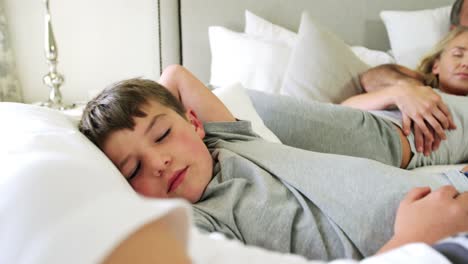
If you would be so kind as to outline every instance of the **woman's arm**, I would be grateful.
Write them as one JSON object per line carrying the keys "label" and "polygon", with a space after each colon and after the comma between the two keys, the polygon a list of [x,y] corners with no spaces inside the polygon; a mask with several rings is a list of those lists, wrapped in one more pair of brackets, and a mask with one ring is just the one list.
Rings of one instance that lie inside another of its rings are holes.
{"label": "woman's arm", "polygon": [[415,143],[418,151],[423,152],[427,155],[432,151],[437,149],[441,140],[446,138],[445,129],[453,129],[456,127],[454,123],[450,112],[440,96],[430,87],[423,85],[423,76],[419,73],[400,65],[392,64],[386,64],[371,69],[367,71],[360,76],[361,85],[367,93],[354,96],[342,102],[343,105],[364,110],[380,110],[395,107],[401,111],[402,115],[403,131],[406,135],[410,134],[412,125],[415,130]]}
{"label": "woman's arm", "polygon": [[184,67],[179,65],[172,65],[165,68],[158,82],[167,88],[175,96],[179,99],[187,110],[192,110],[195,112],[202,122],[214,122],[235,121],[234,117],[227,108],[206,86]]}
{"label": "woman's arm", "polygon": [[430,135],[429,129],[426,125],[426,121],[440,137],[445,138],[445,134],[444,129],[451,127],[451,116],[450,112],[442,100],[441,96],[434,92],[432,88],[425,86],[418,86],[410,85],[406,82],[398,82],[395,85],[351,97],[341,103],[344,105],[364,110],[381,110],[396,107],[402,112],[403,118],[403,129],[406,135],[410,134],[411,120],[418,125],[426,136]]}
{"label": "woman's arm", "polygon": [[403,66],[395,64],[384,64],[372,68],[361,74],[359,77],[361,85],[366,92],[363,94],[351,97],[342,102],[342,104],[356,108],[366,110],[379,110],[386,109],[390,107],[394,107],[404,102],[398,102],[397,99],[405,96],[405,90],[411,90],[415,88],[424,86],[423,81],[423,76],[419,73]]}
{"label": "woman's arm", "polygon": [[396,106],[396,89],[382,88],[384,89],[379,89],[372,92],[369,92],[353,96],[348,98],[341,103],[341,105],[347,106],[363,110],[377,110],[388,109]]}
{"label": "woman's arm", "polygon": [[387,87],[392,86],[398,82],[402,83],[406,83],[409,85],[415,85],[424,86],[424,76],[421,74],[406,67],[396,64],[383,64],[370,69],[360,75],[360,82],[365,91],[370,92],[382,89]]}

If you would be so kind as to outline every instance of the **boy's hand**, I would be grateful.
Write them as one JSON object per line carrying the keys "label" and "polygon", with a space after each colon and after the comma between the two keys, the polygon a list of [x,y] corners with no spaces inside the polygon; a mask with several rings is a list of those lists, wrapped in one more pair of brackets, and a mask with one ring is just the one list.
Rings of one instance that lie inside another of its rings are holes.
{"label": "boy's hand", "polygon": [[468,170],[468,166],[465,166],[464,169],[463,167],[461,171],[463,172],[467,172]]}
{"label": "boy's hand", "polygon": [[410,191],[401,203],[397,213],[397,217],[395,223],[395,232],[394,236],[410,242],[417,241],[431,244],[445,237],[461,232],[468,231],[468,193],[460,193],[452,186],[445,186],[433,192],[427,187],[416,188]]}
{"label": "boy's hand", "polygon": [[444,186],[435,191],[431,192],[430,187],[423,187],[412,189],[406,196],[400,204],[395,221],[394,232],[394,237],[378,252],[380,253],[403,245],[408,243],[419,242],[432,244],[439,240],[460,232],[468,231],[468,192],[460,193],[452,186]]}

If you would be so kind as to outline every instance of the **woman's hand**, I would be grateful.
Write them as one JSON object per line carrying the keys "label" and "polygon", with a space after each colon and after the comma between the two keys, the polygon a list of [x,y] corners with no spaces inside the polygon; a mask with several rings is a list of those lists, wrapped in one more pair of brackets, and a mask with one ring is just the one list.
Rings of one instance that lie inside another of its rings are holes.
{"label": "woman's hand", "polygon": [[388,87],[395,90],[395,104],[402,113],[403,129],[404,135],[409,135],[413,126],[414,131],[416,148],[418,152],[424,152],[425,155],[428,155],[439,147],[441,140],[446,139],[445,129],[455,129],[456,127],[450,112],[440,95],[435,92],[431,87],[405,82],[396,83],[394,88]]}
{"label": "woman's hand", "polygon": [[433,140],[429,139],[430,140],[425,140],[425,136],[422,131],[420,127],[413,123],[413,128],[415,144],[416,147],[418,152],[423,152],[425,156],[429,156],[432,151],[436,151],[439,147],[442,140],[438,134],[430,127],[428,127],[433,138]]}
{"label": "woman's hand", "polygon": [[422,187],[412,189],[401,202],[397,214],[394,227],[394,237],[378,252],[381,253],[388,250],[408,243],[421,242],[429,244],[433,244],[439,240],[460,232],[468,231],[468,193],[458,193],[456,189],[452,186],[444,186],[435,191],[431,192],[430,187]]}
{"label": "woman's hand", "polygon": [[375,93],[374,96],[351,98],[346,104],[353,107],[365,110],[377,109],[385,109],[389,107],[398,107],[402,114],[403,122],[403,133],[409,135],[413,126],[415,134],[415,144],[418,151],[428,155],[439,147],[441,140],[446,139],[445,130],[456,128],[451,115],[447,107],[439,95],[430,87],[424,85],[424,76],[418,72],[401,65],[393,64],[386,64],[372,68],[360,75],[360,81],[364,90],[370,94]]}

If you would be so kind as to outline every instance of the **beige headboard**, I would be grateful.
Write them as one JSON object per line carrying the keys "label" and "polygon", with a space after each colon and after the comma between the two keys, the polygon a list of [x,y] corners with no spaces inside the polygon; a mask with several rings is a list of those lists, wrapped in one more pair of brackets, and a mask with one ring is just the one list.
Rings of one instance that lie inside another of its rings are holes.
{"label": "beige headboard", "polygon": [[389,43],[385,28],[379,17],[379,12],[383,10],[416,10],[451,5],[454,0],[315,0],[177,0],[160,0],[160,24],[161,58],[160,63],[163,68],[172,63],[180,63],[191,70],[204,82],[208,82],[210,67],[210,52],[208,38],[208,27],[212,25],[218,25],[227,27],[233,30],[244,31],[244,11],[247,9],[275,23],[295,31],[297,31],[302,10],[306,10],[319,21],[351,45],[360,45],[379,50],[389,50]]}

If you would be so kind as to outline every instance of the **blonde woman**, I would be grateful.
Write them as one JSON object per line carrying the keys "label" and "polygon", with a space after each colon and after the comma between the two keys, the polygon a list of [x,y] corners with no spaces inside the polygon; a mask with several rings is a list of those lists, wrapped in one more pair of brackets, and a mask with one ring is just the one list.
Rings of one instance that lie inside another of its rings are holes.
{"label": "blonde woman", "polygon": [[[421,62],[417,69],[417,70],[422,76],[422,80],[425,85],[438,88],[442,91],[451,94],[466,96],[468,94],[467,77],[464,70],[457,72],[459,78],[451,78],[450,71],[454,70],[453,66],[465,67],[464,52],[466,48],[462,43],[466,42],[468,27],[459,27],[452,31],[442,40],[435,46],[431,53],[428,54]],[[455,64],[459,62],[459,66]]]}
{"label": "blonde woman", "polygon": [[468,92],[468,28],[460,26],[451,31],[445,38],[438,43],[430,53],[422,61],[417,70],[412,70],[400,65],[382,65],[371,69],[360,76],[361,83],[366,93],[349,98],[341,104],[364,110],[376,110],[396,108],[401,112],[401,127],[405,135],[410,135],[412,127],[414,133],[416,150],[427,155],[439,148],[441,141],[447,138],[448,131],[456,128],[445,98],[447,94],[466,96]]}

